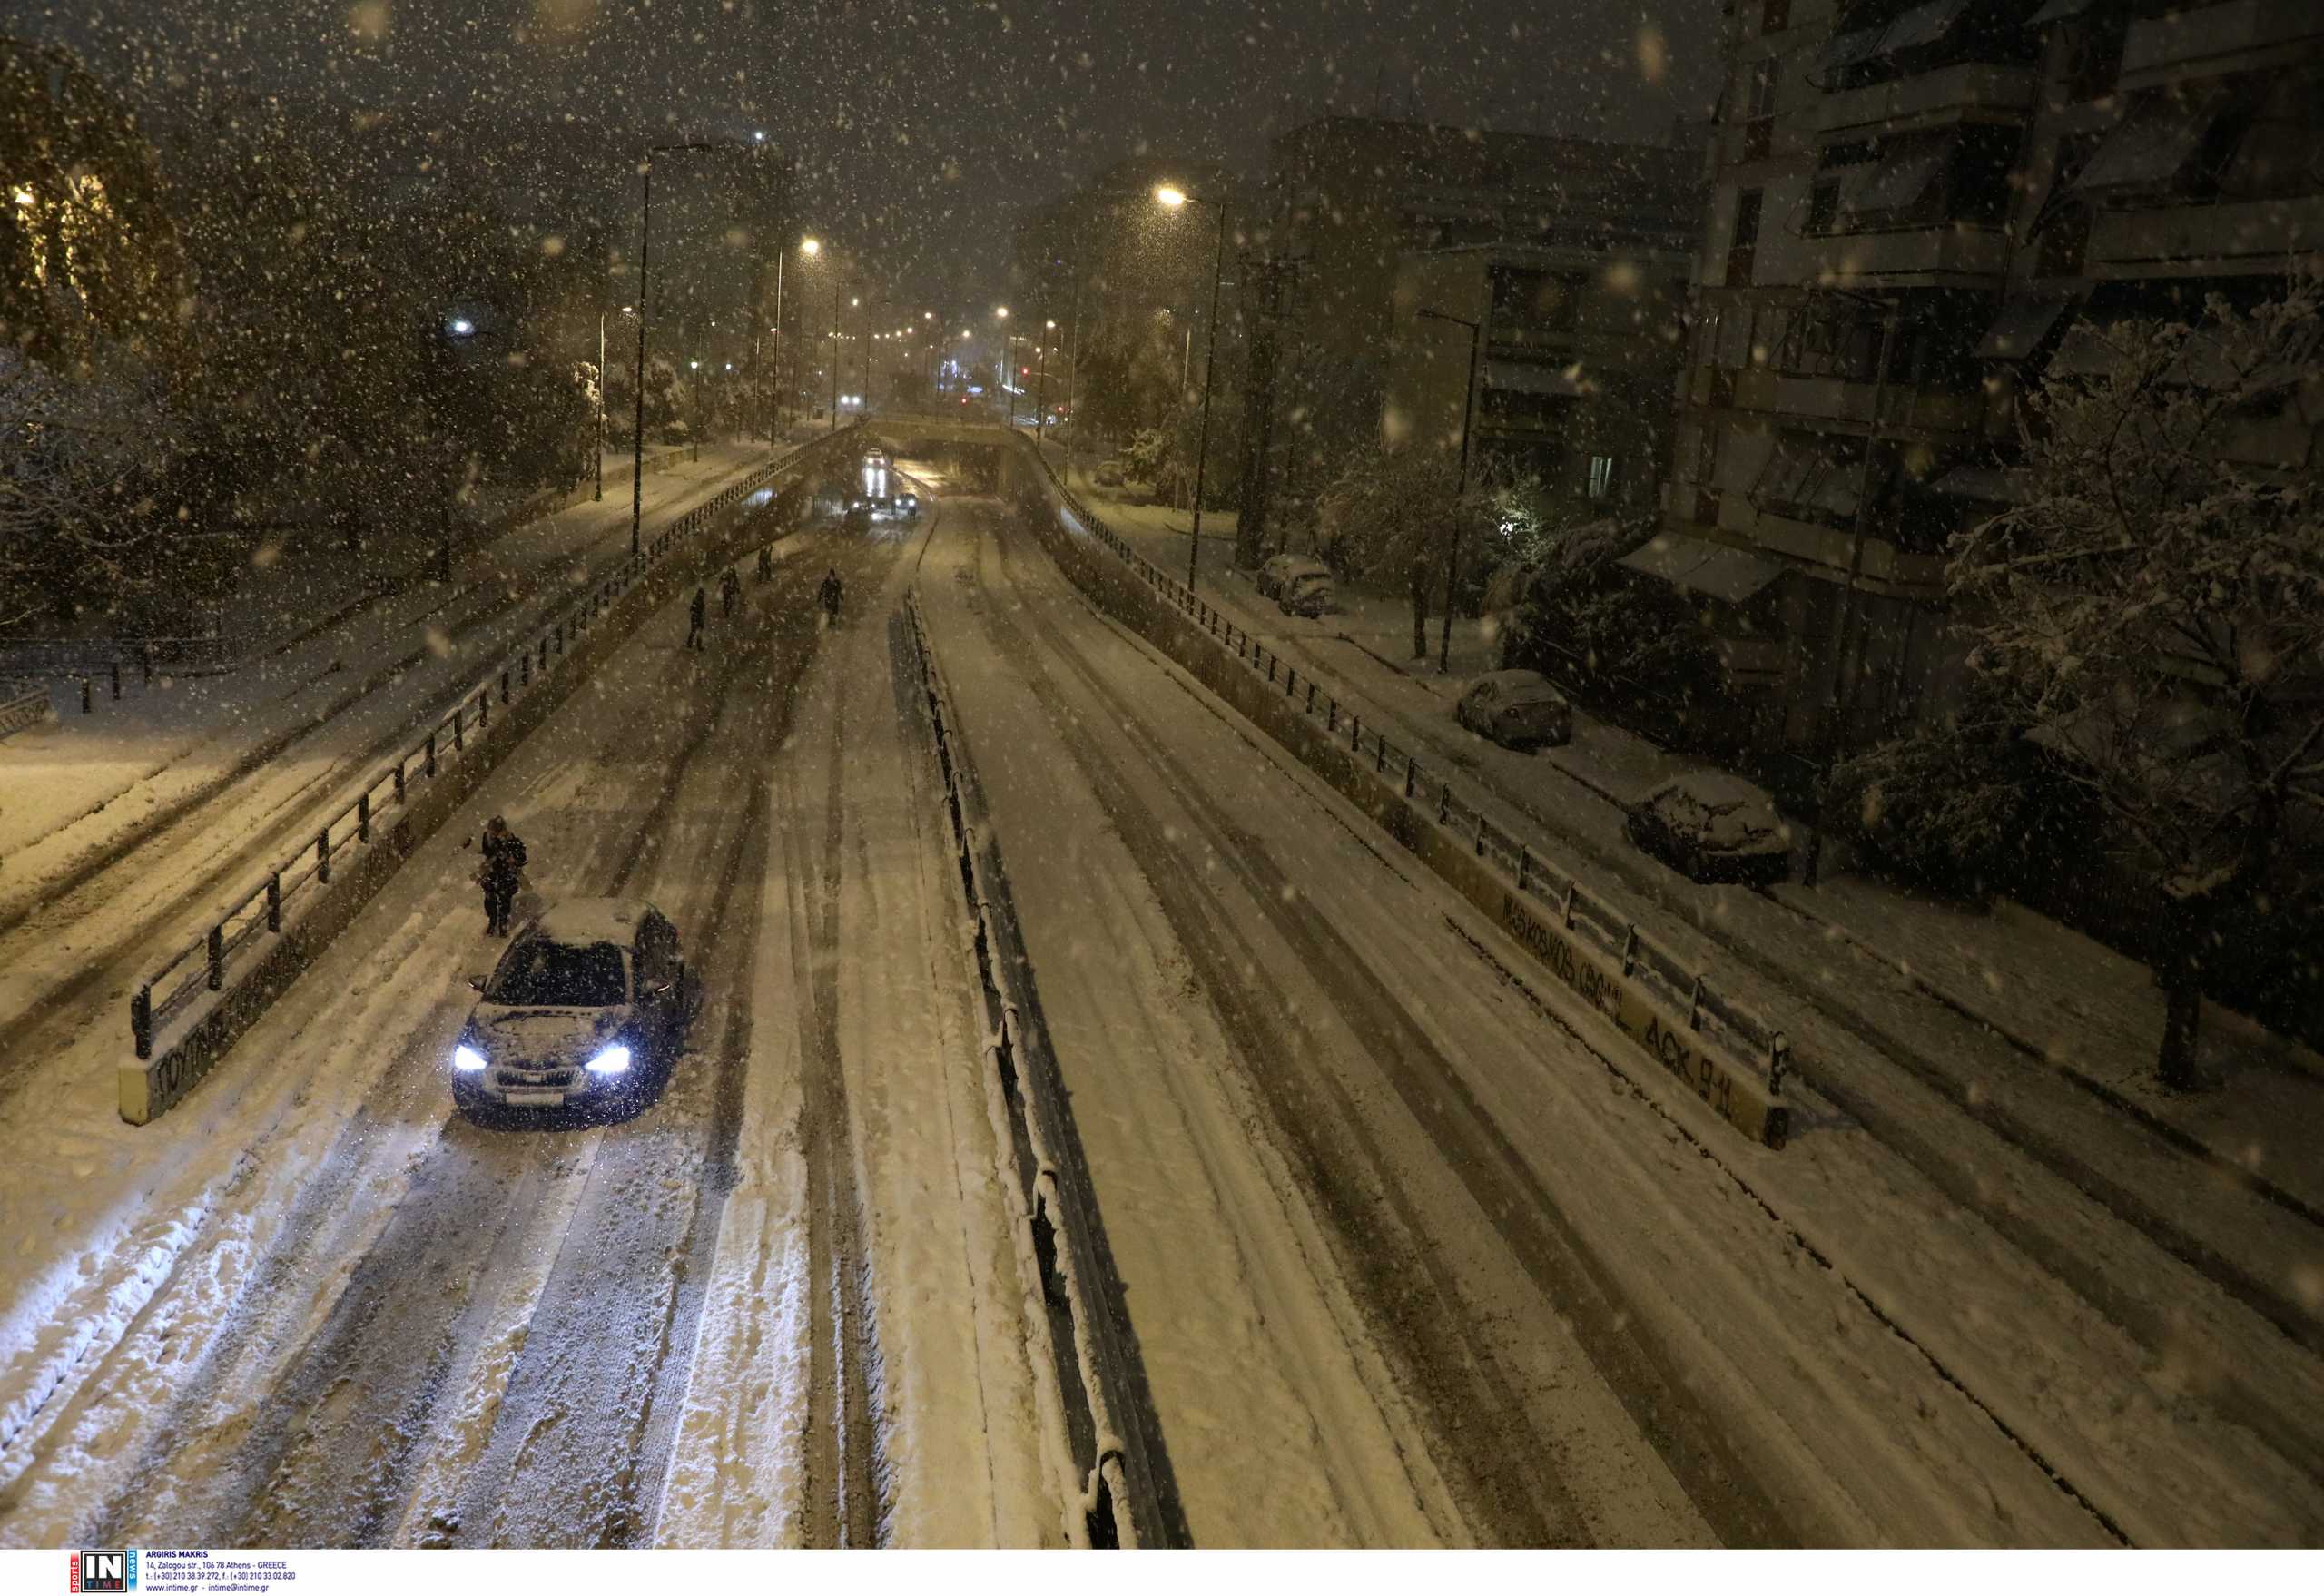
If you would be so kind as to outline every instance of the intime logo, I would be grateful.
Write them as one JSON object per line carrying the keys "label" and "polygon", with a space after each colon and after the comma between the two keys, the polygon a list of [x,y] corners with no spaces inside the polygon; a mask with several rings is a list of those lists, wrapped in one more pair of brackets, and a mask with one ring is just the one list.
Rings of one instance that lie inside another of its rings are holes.
{"label": "intime logo", "polygon": [[73,1592],[124,1593],[136,1590],[136,1552],[133,1550],[80,1550],[73,1557],[70,1589]]}

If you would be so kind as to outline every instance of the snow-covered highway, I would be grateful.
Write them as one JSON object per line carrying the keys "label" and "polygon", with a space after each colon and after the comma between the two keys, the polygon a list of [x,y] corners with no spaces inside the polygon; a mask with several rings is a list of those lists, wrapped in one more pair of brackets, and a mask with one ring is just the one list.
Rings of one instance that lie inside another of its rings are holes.
{"label": "snow-covered highway", "polygon": [[[1844,1190],[1915,1272],[1948,1280],[2006,1357],[2017,1324],[1985,1310],[2080,1311],[1855,1128],[1807,1104],[1808,1131],[1782,1155],[1710,1145],[1619,1069],[1604,1022],[1531,976],[1498,931],[1285,752],[1076,591],[1012,500],[980,496],[954,459],[912,463],[931,506],[919,523],[812,524],[699,654],[684,649],[684,601],[665,606],[511,755],[175,1113],[135,1129],[112,1113],[113,1011],[92,995],[49,1006],[55,1040],[0,1098],[0,1132],[37,1151],[0,1177],[0,1544],[1023,1544],[1068,1540],[1078,1509],[1009,1213],[944,796],[899,614],[912,594],[989,808],[1034,1011],[1064,1081],[1128,1334],[1188,1536],[1197,1544],[2093,1544],[2221,1533],[2296,1541],[2320,1521],[2299,1466],[2188,1404],[2171,1431],[2146,1391],[2119,1392],[2112,1443],[2072,1435],[1994,1366],[1956,1360],[1785,1217]],[[451,1111],[445,1061],[490,960],[462,842],[498,812],[526,838],[538,897],[644,896],[677,924],[704,1000],[668,1087],[610,1124],[474,1122]],[[827,566],[848,589],[842,625],[822,626],[812,596]],[[2180,1520],[2152,1475],[2188,1461]]]}

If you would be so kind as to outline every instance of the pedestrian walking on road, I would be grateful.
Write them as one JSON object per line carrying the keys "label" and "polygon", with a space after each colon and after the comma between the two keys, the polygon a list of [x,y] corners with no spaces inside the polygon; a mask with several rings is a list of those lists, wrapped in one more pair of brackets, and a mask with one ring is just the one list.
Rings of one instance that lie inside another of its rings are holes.
{"label": "pedestrian walking on road", "polygon": [[723,619],[731,619],[741,593],[741,581],[734,569],[730,566],[721,574],[721,611]]}
{"label": "pedestrian walking on road", "polygon": [[506,937],[509,932],[509,920],[527,862],[526,847],[502,817],[496,814],[487,825],[481,846],[483,859],[477,878],[483,891],[488,936]]}
{"label": "pedestrian walking on road", "polygon": [[772,579],[773,568],[771,548],[763,547],[757,553],[755,578],[761,584]]}
{"label": "pedestrian walking on road", "polygon": [[706,590],[699,586],[690,603],[690,625],[684,646],[692,651],[701,649],[706,614]]}
{"label": "pedestrian walking on road", "polygon": [[819,587],[819,597],[830,625],[836,626],[839,618],[842,595],[842,583],[834,568],[829,568]]}

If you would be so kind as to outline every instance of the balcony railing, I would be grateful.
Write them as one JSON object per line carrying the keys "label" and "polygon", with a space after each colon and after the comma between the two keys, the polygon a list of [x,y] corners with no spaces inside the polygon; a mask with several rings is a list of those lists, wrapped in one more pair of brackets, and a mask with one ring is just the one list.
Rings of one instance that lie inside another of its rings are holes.
{"label": "balcony railing", "polygon": [[2324,35],[2324,10],[2312,0],[2229,0],[2224,4],[2132,22],[2126,34],[2122,63],[2122,86],[2133,89],[2179,74],[2181,68],[2201,63],[2208,69],[2237,55]]}
{"label": "balcony railing", "polygon": [[1973,112],[2029,112],[2036,101],[2039,76],[2031,66],[1966,63],[1854,89],[1827,93],[1819,106],[1819,125],[1825,133],[1876,127],[1889,133],[1912,124],[1936,125]]}
{"label": "balcony railing", "polygon": [[2011,241],[2002,231],[1940,224],[1893,232],[1842,234],[1807,241],[1807,270],[1801,275],[1809,281],[1837,280],[1843,286],[1856,279],[1876,280],[1896,278],[1939,279],[1954,281],[1968,279],[1999,280],[2006,273]]}

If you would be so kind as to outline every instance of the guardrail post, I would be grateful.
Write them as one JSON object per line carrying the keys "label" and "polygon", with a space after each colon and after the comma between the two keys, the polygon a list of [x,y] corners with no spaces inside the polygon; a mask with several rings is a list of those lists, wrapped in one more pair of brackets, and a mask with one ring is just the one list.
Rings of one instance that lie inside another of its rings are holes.
{"label": "guardrail post", "polygon": [[1633,921],[1626,923],[1626,931],[1622,952],[1622,972],[1625,978],[1631,976],[1634,970],[1637,938],[1635,925]]}
{"label": "guardrail post", "polygon": [[141,643],[138,646],[143,684],[150,685],[153,679],[153,662],[151,645],[147,643]]}
{"label": "guardrail post", "polygon": [[480,692],[476,704],[478,713],[478,727],[480,732],[489,727],[490,693],[487,689]]}
{"label": "guardrail post", "polygon": [[1306,712],[1312,714],[1315,707],[1316,684],[1311,676],[1308,685],[1306,702]]}
{"label": "guardrail post", "polygon": [[1414,794],[1418,768],[1415,762],[1407,757],[1405,764],[1403,788],[1403,796],[1409,801]]}
{"label": "guardrail post", "polygon": [[1488,823],[1481,811],[1477,816],[1477,822],[1474,848],[1476,857],[1482,858],[1485,856],[1487,848],[1487,835]]}
{"label": "guardrail post", "polygon": [[271,872],[266,889],[267,916],[267,927],[270,932],[279,933],[281,930],[281,901],[280,872]]}
{"label": "guardrail post", "polygon": [[135,1056],[142,1060],[151,1058],[153,1031],[152,1018],[152,997],[150,985],[141,985],[131,1000],[131,1021]]}
{"label": "guardrail post", "polygon": [[453,735],[453,744],[455,751],[464,750],[463,719],[466,704],[456,704],[451,722]]}
{"label": "guardrail post", "polygon": [[213,923],[208,931],[205,943],[207,968],[206,982],[208,990],[214,991],[222,990],[224,956],[222,926]]}
{"label": "guardrail post", "polygon": [[1689,1022],[1691,1030],[1700,1031],[1700,1010],[1703,992],[1703,980],[1699,971],[1694,975],[1690,994]]}
{"label": "guardrail post", "polygon": [[510,702],[511,694],[510,680],[510,674],[505,667],[499,674],[499,684],[501,702],[505,705]]}
{"label": "guardrail post", "polygon": [[119,659],[115,658],[110,664],[110,695],[113,701],[119,701],[122,695],[121,668]]}
{"label": "guardrail post", "polygon": [[1440,799],[1437,817],[1437,821],[1440,825],[1449,824],[1450,795],[1449,780],[1440,780]]}
{"label": "guardrail post", "polygon": [[81,711],[84,715],[93,713],[91,681],[84,676],[80,678],[80,691]]}
{"label": "guardrail post", "polygon": [[1768,1074],[1770,1097],[1782,1097],[1785,1079],[1790,1071],[1788,1040],[1782,1032],[1777,1032],[1770,1039]]}
{"label": "guardrail post", "polygon": [[317,870],[317,880],[327,886],[330,879],[330,865],[331,856],[328,827],[319,832],[316,839]]}
{"label": "guardrail post", "polygon": [[1564,928],[1570,931],[1573,926],[1573,906],[1575,892],[1575,883],[1570,877],[1563,891],[1561,907],[1561,916]]}
{"label": "guardrail post", "polygon": [[526,687],[529,685],[531,672],[531,652],[528,647],[519,658],[518,677],[519,687]]}
{"label": "guardrail post", "polygon": [[1334,697],[1326,700],[1327,732],[1335,732],[1338,711],[1338,706]]}
{"label": "guardrail post", "polygon": [[403,757],[399,756],[393,776],[393,790],[394,801],[399,807],[406,802],[406,773]]}
{"label": "guardrail post", "polygon": [[1351,731],[1351,753],[1360,752],[1360,716],[1352,714],[1350,718]]}
{"label": "guardrail post", "polygon": [[1266,661],[1266,673],[1265,679],[1268,685],[1272,685],[1275,680],[1277,658],[1268,651]]}
{"label": "guardrail post", "polygon": [[543,671],[547,670],[549,655],[549,638],[546,634],[539,639],[538,649],[538,668]]}
{"label": "guardrail post", "polygon": [[370,839],[370,794],[367,790],[358,795],[357,805],[358,829],[358,842],[369,844]]}
{"label": "guardrail post", "polygon": [[1529,890],[1530,852],[1528,845],[1520,842],[1517,872],[1517,886],[1520,893]]}
{"label": "guardrail post", "polygon": [[1384,735],[1378,735],[1375,739],[1377,746],[1376,751],[1375,773],[1384,773],[1387,750]]}
{"label": "guardrail post", "polygon": [[424,773],[432,780],[436,776],[438,769],[436,733],[432,731],[426,737],[424,744]]}

